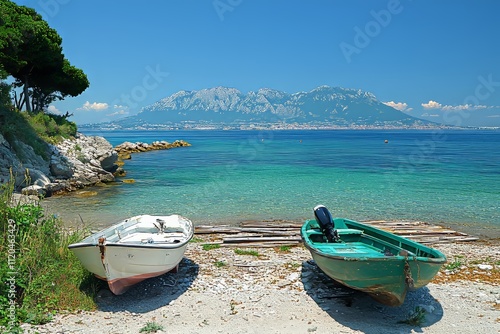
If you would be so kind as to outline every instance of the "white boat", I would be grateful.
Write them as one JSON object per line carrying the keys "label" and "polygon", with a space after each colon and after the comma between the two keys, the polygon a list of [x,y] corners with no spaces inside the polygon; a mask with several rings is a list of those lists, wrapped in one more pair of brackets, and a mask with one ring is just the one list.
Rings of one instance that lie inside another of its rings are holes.
{"label": "white boat", "polygon": [[139,215],[125,220],[103,230],[93,234],[79,242],[68,246],[71,251],[77,256],[85,268],[101,279],[106,280],[111,291],[117,295],[122,294],[133,285],[149,278],[158,276],[170,271],[176,271],[185,251],[187,244],[194,234],[194,228],[192,222],[186,218],[178,215],[163,216]]}

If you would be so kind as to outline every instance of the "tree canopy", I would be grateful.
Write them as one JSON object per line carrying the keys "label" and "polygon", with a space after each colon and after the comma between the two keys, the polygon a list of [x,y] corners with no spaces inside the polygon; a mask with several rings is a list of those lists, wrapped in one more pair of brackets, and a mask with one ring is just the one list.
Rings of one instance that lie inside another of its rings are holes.
{"label": "tree canopy", "polygon": [[0,0],[0,78],[10,75],[15,79],[14,87],[24,87],[16,103],[20,110],[24,105],[27,111],[41,111],[47,108],[49,104],[55,100],[62,99],[68,96],[76,96],[82,93],[89,85],[88,79],[83,71],[71,65],[62,52],[62,39],[57,32],[49,26],[35,10],[24,6],[19,6],[9,0]]}

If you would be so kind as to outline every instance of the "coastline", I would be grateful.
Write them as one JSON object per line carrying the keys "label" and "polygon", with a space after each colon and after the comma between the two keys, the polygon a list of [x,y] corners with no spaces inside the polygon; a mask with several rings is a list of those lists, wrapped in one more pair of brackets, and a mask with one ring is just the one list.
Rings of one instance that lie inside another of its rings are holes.
{"label": "coastline", "polygon": [[[82,223],[86,226],[90,226],[92,230],[98,230],[129,217],[124,215],[117,215],[107,216],[100,213],[93,216],[87,216],[86,213],[75,211],[75,206],[64,206],[70,208],[70,210],[61,210],[56,201],[72,198],[81,200],[83,204],[87,198],[86,194],[89,193],[93,198],[100,199],[101,193],[93,197],[92,192],[102,190],[102,187],[89,187],[79,191],[51,197],[47,199],[38,200],[45,212],[51,215],[56,215],[63,220],[68,227],[80,226]],[[441,221],[438,223],[423,221],[418,221],[421,223],[455,230],[455,231],[477,237],[482,239],[500,242],[500,229],[493,227],[480,225]],[[230,220],[211,222],[200,221],[190,218],[196,225],[210,225],[219,226],[224,225],[233,226],[237,226],[246,222],[256,221],[277,222],[285,221],[282,219],[266,219],[250,220],[247,218],[232,217]],[[300,219],[284,219],[293,223],[302,224],[305,219],[310,219],[310,217]],[[404,219],[391,219],[390,222],[415,222]],[[80,202],[76,207],[81,206]]]}
{"label": "coastline", "polygon": [[[493,144],[499,139],[495,136],[458,135],[454,132],[446,132],[447,140],[418,132],[371,132],[363,136],[349,131],[334,133],[315,131],[261,134],[257,131],[181,131],[167,132],[145,131],[119,131],[104,135],[114,146],[127,141],[148,143],[160,139],[171,141],[181,137],[194,145],[190,148],[133,155],[132,160],[125,160],[126,178],[135,184],[115,183],[74,192],[65,198],[47,199],[60,209],[71,208],[71,221],[80,222],[80,216],[87,222],[108,224],[141,213],[181,213],[197,224],[231,224],[250,219],[269,220],[282,218],[301,221],[310,217],[310,209],[320,202],[334,207],[336,215],[361,221],[379,219],[414,221],[420,220],[487,237],[500,234],[495,174],[496,158],[486,165],[472,162],[491,158],[487,155],[474,153],[491,137]],[[459,155],[455,150],[456,143],[464,143]],[[98,196],[91,196],[92,191],[98,192]],[[318,152],[325,152],[318,160]]]}
{"label": "coastline", "polygon": [[[408,294],[404,304],[399,307],[390,307],[379,304],[366,295],[337,285],[319,270],[302,244],[284,252],[274,248],[253,248],[260,256],[239,255],[234,252],[234,248],[224,247],[207,251],[202,248],[203,242],[214,241],[214,235],[197,236],[198,242],[190,243],[177,273],[170,273],[141,282],[121,296],[114,296],[106,289],[101,290],[97,297],[99,307],[98,311],[69,314],[59,313],[52,322],[41,326],[22,325],[27,333],[91,333],[97,331],[108,333],[137,333],[150,321],[164,327],[159,333],[386,333],[430,333],[447,334],[451,332],[472,333],[498,333],[500,329],[500,247],[498,243],[484,241],[440,244],[432,246],[446,254],[449,263],[461,262],[461,266],[453,269],[442,269],[430,285]],[[418,306],[427,311],[422,326],[402,324]],[[493,269],[485,269],[479,265],[493,263]],[[221,266],[216,264],[222,262],[227,265]]]}

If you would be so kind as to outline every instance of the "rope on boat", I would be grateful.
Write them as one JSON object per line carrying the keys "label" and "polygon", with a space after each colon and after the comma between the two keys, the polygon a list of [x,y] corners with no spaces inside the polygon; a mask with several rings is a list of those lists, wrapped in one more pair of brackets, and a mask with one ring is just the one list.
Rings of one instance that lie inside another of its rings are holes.
{"label": "rope on boat", "polygon": [[405,281],[408,288],[413,289],[414,287],[414,281],[412,277],[411,272],[410,266],[408,260],[408,256],[406,256],[405,259],[404,273],[405,275]]}
{"label": "rope on boat", "polygon": [[105,260],[105,251],[106,249],[105,244],[106,238],[104,237],[100,237],[98,240],[98,244],[101,260],[102,263],[104,268],[105,272],[107,272],[105,263],[104,258]]}

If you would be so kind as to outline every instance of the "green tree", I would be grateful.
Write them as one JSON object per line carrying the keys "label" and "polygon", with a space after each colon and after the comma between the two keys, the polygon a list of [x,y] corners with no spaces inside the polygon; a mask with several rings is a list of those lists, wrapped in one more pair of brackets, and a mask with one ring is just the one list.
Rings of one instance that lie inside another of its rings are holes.
{"label": "green tree", "polygon": [[82,70],[71,65],[67,59],[64,59],[62,67],[49,74],[46,74],[40,77],[34,77],[33,80],[36,86],[32,91],[32,110],[45,110],[52,101],[61,100],[68,96],[77,96],[86,89],[89,85],[88,79]]}
{"label": "green tree", "polygon": [[[20,97],[16,99],[17,108],[22,109],[24,105],[29,113],[32,110],[41,111],[51,102],[57,99],[61,99],[68,95],[75,96],[83,92],[90,85],[83,71],[71,65],[62,52],[62,39],[57,32],[49,26],[35,10],[24,6],[19,6],[8,0],[0,0],[0,72],[5,72],[15,78],[14,87],[23,87]],[[30,97],[34,98],[30,103]]]}

